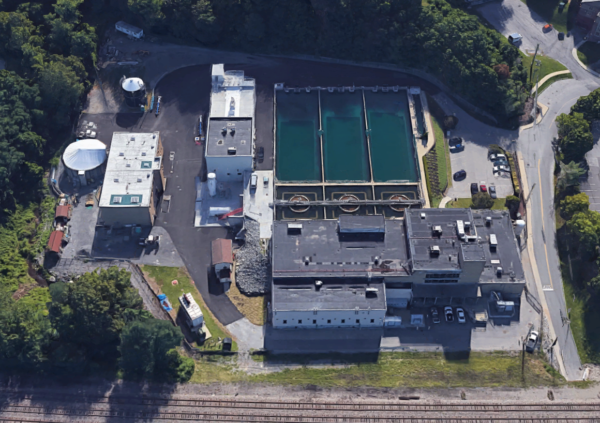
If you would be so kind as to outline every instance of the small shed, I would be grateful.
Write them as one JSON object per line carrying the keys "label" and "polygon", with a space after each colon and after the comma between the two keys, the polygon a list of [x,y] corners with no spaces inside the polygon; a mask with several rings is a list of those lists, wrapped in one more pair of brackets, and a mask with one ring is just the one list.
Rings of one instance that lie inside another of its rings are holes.
{"label": "small shed", "polygon": [[120,21],[115,24],[115,28],[119,31],[138,39],[143,37],[145,35],[144,34],[143,30],[139,28],[125,22],[121,21]]}
{"label": "small shed", "polygon": [[62,245],[62,241],[64,236],[64,232],[60,231],[53,231],[50,236],[47,247],[49,251],[57,253],[60,253],[60,250]]}
{"label": "small shed", "polygon": [[61,205],[56,207],[55,219],[60,218],[62,218],[66,220],[70,220],[71,216],[71,206],[69,205]]}
{"label": "small shed", "polygon": [[212,264],[217,276],[222,283],[231,283],[231,274],[233,266],[233,262],[232,241],[228,239],[217,239],[212,241]]}

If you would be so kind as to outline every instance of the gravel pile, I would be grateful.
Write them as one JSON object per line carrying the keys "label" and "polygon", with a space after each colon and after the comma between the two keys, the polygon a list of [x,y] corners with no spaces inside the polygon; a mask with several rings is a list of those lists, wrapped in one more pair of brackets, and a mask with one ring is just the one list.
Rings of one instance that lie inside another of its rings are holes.
{"label": "gravel pile", "polygon": [[263,254],[260,241],[260,225],[256,221],[246,218],[244,225],[246,230],[245,237],[245,243],[236,253],[236,282],[240,291],[244,294],[249,296],[260,295],[270,292],[271,288],[271,265],[267,256]]}

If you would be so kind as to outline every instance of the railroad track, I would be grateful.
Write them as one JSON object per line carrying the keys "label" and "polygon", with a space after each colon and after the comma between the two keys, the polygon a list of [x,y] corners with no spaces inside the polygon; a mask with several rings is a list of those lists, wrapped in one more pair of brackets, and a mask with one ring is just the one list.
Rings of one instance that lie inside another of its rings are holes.
{"label": "railroad track", "polygon": [[420,404],[364,402],[359,403],[259,401],[216,399],[174,399],[114,396],[110,397],[85,397],[77,398],[43,394],[35,397],[35,402],[27,398],[13,398],[9,395],[0,397],[0,423],[25,423],[77,421],[143,421],[253,422],[340,423],[355,423],[430,422],[434,423],[483,422],[505,423],[526,422],[530,423],[545,422],[600,422],[600,403],[504,404],[476,403]]}

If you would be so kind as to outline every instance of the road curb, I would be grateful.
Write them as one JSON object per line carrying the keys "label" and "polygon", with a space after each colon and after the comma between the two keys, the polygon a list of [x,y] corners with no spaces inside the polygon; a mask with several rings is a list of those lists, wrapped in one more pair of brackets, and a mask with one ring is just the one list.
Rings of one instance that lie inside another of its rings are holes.
{"label": "road curb", "polygon": [[577,51],[580,46],[586,42],[586,40],[583,40],[575,46],[572,51],[572,54],[574,58],[580,66],[591,74],[597,77],[600,77],[600,74],[592,70],[586,65],[578,58]]}
{"label": "road curb", "polygon": [[[551,317],[539,274],[537,263],[533,249],[533,231],[531,222],[532,218],[531,213],[526,213],[527,247],[527,252],[535,282],[542,305],[543,312],[547,317],[551,339],[556,339],[557,337]],[[521,152],[517,152],[517,162],[520,170],[522,181],[522,190],[523,198],[529,199],[530,194],[525,165]],[[560,370],[560,372],[564,377],[569,381],[560,348],[560,343],[555,343],[556,355]]]}
{"label": "road curb", "polygon": [[[542,80],[538,81],[537,86],[538,88],[542,86],[544,83],[550,79],[555,76],[566,74],[571,74],[571,71],[567,70],[559,71],[546,75]],[[537,88],[535,87],[531,89],[531,93],[532,95],[536,92]]]}

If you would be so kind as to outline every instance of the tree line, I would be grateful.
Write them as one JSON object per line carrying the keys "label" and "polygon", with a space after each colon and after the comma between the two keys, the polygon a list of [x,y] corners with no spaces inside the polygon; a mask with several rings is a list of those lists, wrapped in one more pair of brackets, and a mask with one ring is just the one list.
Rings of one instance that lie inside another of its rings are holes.
{"label": "tree line", "polygon": [[[134,0],[123,1],[109,0],[105,3],[121,9],[123,14],[134,23],[158,34],[167,34],[183,40],[194,40],[205,45],[272,53],[300,53],[360,61],[376,61],[423,69],[437,77],[449,87],[475,104],[503,119],[513,117],[522,113],[527,94],[527,73],[521,64],[518,49],[508,43],[504,36],[483,26],[477,18],[443,0],[310,0]],[[465,2],[454,0],[455,5]]]}

